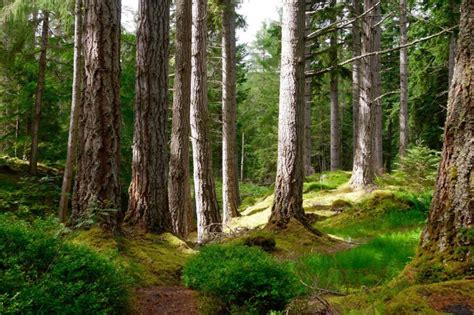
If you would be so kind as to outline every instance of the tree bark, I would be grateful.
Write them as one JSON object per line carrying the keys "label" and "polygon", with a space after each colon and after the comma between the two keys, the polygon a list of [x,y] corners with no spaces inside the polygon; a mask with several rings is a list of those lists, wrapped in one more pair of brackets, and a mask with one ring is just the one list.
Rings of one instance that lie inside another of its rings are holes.
{"label": "tree bark", "polygon": [[235,5],[233,0],[224,0],[223,4],[222,19],[222,60],[223,64],[222,69],[222,110],[223,128],[222,132],[223,138],[222,154],[223,154],[222,168],[223,184],[223,222],[226,223],[233,217],[239,216],[238,207],[240,201],[238,176],[236,118],[237,113],[236,94],[236,47],[235,24]]}
{"label": "tree bark", "polygon": [[192,30],[191,105],[191,134],[193,154],[193,170],[195,194],[198,231],[198,243],[204,242],[210,237],[210,233],[221,231],[221,223],[214,181],[212,174],[212,165],[209,132],[209,126],[207,88],[207,55],[206,51],[207,41],[207,0],[197,0],[193,2],[192,17],[193,23]]}
{"label": "tree bark", "polygon": [[[120,0],[86,0],[84,4],[85,10],[85,39],[84,43],[85,53],[85,94],[83,106],[83,111],[80,124],[83,128],[78,145],[81,149],[81,155],[78,159],[74,196],[72,218],[73,223],[79,223],[83,215],[89,211],[95,211],[104,227],[112,230],[118,228],[122,217],[120,210],[120,180],[119,174],[120,152],[120,126],[121,122],[120,103]],[[117,209],[111,213],[106,209]]]}
{"label": "tree bark", "polygon": [[[358,143],[359,123],[358,119],[359,119],[360,86],[361,77],[360,76],[360,60],[355,60],[352,64],[352,97],[353,131],[353,155],[355,155],[357,143]],[[352,52],[353,58],[360,56],[361,52],[361,46],[360,23],[359,19],[356,19],[353,24],[352,29]],[[359,0],[352,0],[352,4],[353,16],[359,16],[361,10]]]}
{"label": "tree bark", "polygon": [[[400,108],[399,119],[400,127],[399,154],[401,158],[405,155],[408,144],[408,63],[407,48],[402,48],[400,51]],[[408,43],[407,34],[407,5],[406,0],[400,0],[400,47]]]}
{"label": "tree bark", "polygon": [[[312,107],[312,77],[307,77],[309,78],[305,78],[304,95],[304,122],[305,126],[304,131],[305,135],[304,156],[304,172],[305,176],[311,176],[315,171],[312,162]],[[311,68],[311,62],[310,55],[311,57],[310,41],[305,40],[305,71],[309,71]],[[305,36],[308,36],[311,32],[311,15],[307,14],[309,15],[305,15]],[[306,12],[311,11],[311,5],[306,3]]]}
{"label": "tree bark", "polygon": [[175,71],[172,128],[170,150],[170,164],[168,193],[169,203],[174,233],[185,238],[189,233],[193,217],[193,210],[190,183],[189,157],[190,117],[191,69],[191,42],[192,10],[191,1],[187,0],[176,0],[176,40]]}
{"label": "tree bark", "polygon": [[49,12],[44,10],[43,14],[41,39],[40,48],[40,55],[38,65],[39,65],[38,72],[38,76],[35,94],[34,114],[32,124],[31,131],[32,137],[29,166],[31,174],[36,175],[37,173],[38,149],[39,129],[42,106],[42,100],[44,92],[45,80],[45,75],[47,63],[46,56],[47,58],[47,50],[49,34]]}
{"label": "tree bark", "polygon": [[[373,152],[375,147],[373,143],[375,122],[375,103],[372,102],[375,88],[374,63],[373,55],[360,59],[361,82],[359,109],[358,130],[356,151],[354,155],[353,170],[350,182],[351,187],[355,189],[364,189],[373,184],[374,177]],[[375,12],[372,11],[366,15],[362,21],[361,38],[361,55],[375,51],[373,26],[376,22]],[[375,0],[364,0],[364,6],[366,9],[374,6]]]}
{"label": "tree bark", "polygon": [[67,155],[63,178],[62,186],[59,209],[59,218],[62,223],[66,223],[68,216],[69,195],[71,191],[74,168],[76,159],[79,115],[82,105],[82,78],[84,62],[83,59],[83,23],[82,0],[76,0],[75,5],[75,23],[74,46],[73,84],[72,89],[72,97],[68,143]]}
{"label": "tree bark", "polygon": [[[330,137],[330,167],[331,171],[340,169],[341,165],[341,154],[340,123],[338,91],[338,77],[337,68],[330,73]],[[331,32],[330,41],[330,57],[332,65],[337,65],[337,31]],[[337,1],[333,0],[331,2],[331,7],[335,7]],[[330,20],[330,24],[335,23],[336,18]]]}
{"label": "tree bark", "polygon": [[452,82],[448,99],[447,117],[444,134],[444,143],[441,161],[438,173],[436,188],[431,206],[427,225],[422,233],[420,245],[417,257],[419,261],[429,268],[438,264],[448,269],[453,276],[466,274],[472,266],[472,259],[471,255],[473,242],[472,235],[474,207],[474,193],[473,188],[474,170],[474,108],[473,104],[474,96],[474,47],[473,43],[474,31],[472,24],[474,17],[474,0],[464,0],[461,6],[460,30],[458,42],[458,49]]}
{"label": "tree bark", "polygon": [[270,218],[267,227],[274,229],[285,229],[292,218],[296,219],[302,222],[306,222],[304,211],[302,206],[303,170],[304,120],[304,8],[304,0],[290,0],[283,2],[282,25],[282,42],[280,79],[278,153],[277,172],[275,186],[275,196]]}
{"label": "tree bark", "polygon": [[[384,169],[383,162],[383,115],[382,100],[380,97],[382,93],[381,78],[381,60],[380,55],[374,55],[372,58],[371,69],[374,79],[373,81],[374,87],[370,102],[374,102],[375,116],[374,144],[373,161],[376,175],[381,175]],[[374,10],[373,27],[372,25],[374,51],[381,51],[381,29],[380,25],[381,17],[381,9],[379,4]]]}
{"label": "tree bark", "polygon": [[152,232],[159,233],[172,230],[168,202],[168,196],[167,177],[168,173],[166,124],[167,120],[168,96],[168,66],[169,44],[169,18],[170,4],[169,0],[158,1],[150,0],[139,0],[139,20],[137,34],[137,67],[136,90],[135,120],[132,167],[132,178],[129,193],[129,202],[126,220],[131,224],[138,225]]}

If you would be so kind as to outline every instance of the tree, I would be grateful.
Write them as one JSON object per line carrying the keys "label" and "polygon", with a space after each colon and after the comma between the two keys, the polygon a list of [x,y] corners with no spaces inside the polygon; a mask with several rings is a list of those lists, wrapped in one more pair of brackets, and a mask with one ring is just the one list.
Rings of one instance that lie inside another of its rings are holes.
{"label": "tree", "polygon": [[222,114],[223,126],[222,130],[223,142],[222,150],[223,160],[222,165],[223,187],[222,191],[223,195],[223,222],[226,223],[233,217],[239,216],[238,209],[238,205],[240,201],[238,176],[236,118],[237,109],[236,96],[236,63],[235,8],[234,0],[224,0],[222,12],[222,60],[223,64],[222,69]]}
{"label": "tree", "polygon": [[[352,103],[353,125],[353,155],[355,155],[357,143],[358,143],[359,124],[358,119],[359,119],[360,85],[361,80],[360,73],[360,60],[355,60],[352,64]],[[355,19],[352,25],[352,57],[355,58],[359,56],[361,52],[361,44],[360,23],[359,19]],[[352,0],[352,14],[355,18],[360,15],[360,4],[359,0]]]}
{"label": "tree", "polygon": [[474,95],[474,65],[472,58],[474,52],[472,42],[473,35],[472,21],[474,17],[474,0],[464,0],[461,6],[460,32],[458,38],[458,46],[453,78],[449,93],[447,118],[444,133],[444,142],[441,161],[439,167],[435,193],[432,202],[427,225],[422,233],[417,258],[419,262],[423,262],[429,268],[440,265],[450,268],[453,274],[462,274],[472,268],[472,262],[471,258],[473,210],[474,209],[472,183],[474,172],[474,113],[473,103]]}
{"label": "tree", "polygon": [[42,25],[40,49],[40,55],[38,63],[39,64],[37,81],[36,86],[34,109],[34,113],[31,130],[31,134],[32,138],[31,143],[30,159],[29,164],[31,174],[37,174],[38,148],[39,131],[44,89],[45,85],[45,77],[47,62],[46,58],[47,56],[47,50],[49,34],[49,11],[46,10],[42,12]]}
{"label": "tree", "polygon": [[[374,130],[375,124],[375,104],[374,100],[376,80],[374,71],[376,68],[376,61],[373,56],[371,56],[360,59],[360,69],[361,73],[360,92],[357,144],[354,156],[353,170],[350,182],[351,186],[356,189],[369,187],[373,182],[374,178],[374,171],[373,158],[375,145],[373,139],[375,134]],[[362,18],[361,41],[361,55],[375,51],[374,31],[373,27],[376,22],[375,12],[371,11]],[[375,4],[375,0],[364,0],[364,7],[366,11]]]}
{"label": "tree", "polygon": [[[312,118],[311,114],[312,110],[312,77],[305,78],[304,99],[305,108],[304,113],[305,132],[304,159],[304,172],[305,176],[311,176],[315,171],[312,165],[312,132],[311,134],[312,126]],[[311,68],[311,41],[305,41],[305,71],[309,71]],[[311,15],[306,13],[305,18],[305,38],[310,34],[311,30]],[[311,3],[306,3],[306,12],[310,12],[312,9]]]}
{"label": "tree", "polygon": [[[399,115],[400,135],[399,155],[402,157],[404,156],[408,145],[408,61],[407,48],[402,48],[400,51],[400,111]],[[400,46],[406,45],[408,41],[407,36],[407,5],[406,0],[400,0]]]}
{"label": "tree", "polygon": [[185,236],[189,233],[193,212],[190,184],[189,154],[190,118],[191,68],[191,42],[192,10],[191,1],[185,0],[177,0],[175,16],[176,20],[176,44],[174,90],[172,128],[170,150],[170,163],[168,193],[169,204],[173,227],[175,233],[181,236]]}
{"label": "tree", "polygon": [[[380,55],[376,54],[370,58],[371,60],[371,74],[373,77],[373,89],[369,100],[374,108],[375,122],[373,138],[373,166],[376,175],[382,175],[384,167],[383,162],[383,114],[381,94],[382,94],[381,61]],[[380,4],[375,7],[373,13],[371,31],[372,32],[373,50],[371,51],[381,51],[381,29],[380,25],[381,21],[381,6]],[[375,5],[375,1],[370,3]]]}
{"label": "tree", "polygon": [[191,139],[193,154],[193,172],[195,193],[198,233],[198,242],[201,243],[206,240],[211,232],[219,232],[221,229],[221,223],[215,188],[214,180],[212,176],[212,167],[211,150],[209,138],[209,126],[207,90],[207,55],[206,51],[207,47],[207,22],[206,18],[207,10],[207,0],[197,0],[193,2],[192,17],[193,23],[192,33],[191,86]]}
{"label": "tree", "polygon": [[69,195],[71,191],[73,172],[75,164],[77,147],[78,128],[79,116],[82,105],[82,90],[83,58],[83,23],[82,0],[76,0],[75,3],[74,47],[74,54],[73,77],[72,96],[70,120],[67,155],[64,172],[61,193],[59,209],[59,218],[61,222],[65,223],[68,216],[68,211]]}
{"label": "tree", "polygon": [[171,229],[171,218],[169,212],[167,178],[168,174],[167,155],[167,143],[166,128],[168,101],[168,66],[169,44],[169,15],[170,1],[139,0],[139,20],[137,34],[137,66],[135,120],[133,147],[132,174],[132,179],[129,191],[129,202],[126,220],[132,224],[137,224],[149,231],[159,233]]}
{"label": "tree", "polygon": [[278,153],[277,172],[275,184],[275,196],[270,218],[267,226],[271,228],[284,229],[292,218],[305,222],[306,220],[302,204],[303,176],[304,114],[304,24],[305,5],[303,0],[290,0],[283,2],[282,25],[282,37],[280,83],[278,134]]}
{"label": "tree", "polygon": [[94,211],[103,216],[103,226],[110,229],[117,228],[121,220],[120,203],[120,186],[119,173],[120,151],[120,126],[121,122],[120,101],[120,0],[86,0],[84,4],[85,10],[85,38],[84,42],[85,56],[85,87],[84,108],[80,124],[81,135],[79,139],[80,155],[78,156],[72,215],[73,222],[78,223],[87,211]]}
{"label": "tree", "polygon": [[[341,133],[339,103],[338,92],[338,75],[337,70],[330,71],[330,106],[331,110],[330,117],[331,124],[330,139],[330,169],[334,171],[341,167],[341,139],[340,137]],[[332,66],[337,65],[337,40],[337,29],[330,34],[330,56]],[[336,5],[336,0],[331,0],[331,6],[333,9]],[[331,24],[336,22],[336,18],[332,18],[330,21]]]}

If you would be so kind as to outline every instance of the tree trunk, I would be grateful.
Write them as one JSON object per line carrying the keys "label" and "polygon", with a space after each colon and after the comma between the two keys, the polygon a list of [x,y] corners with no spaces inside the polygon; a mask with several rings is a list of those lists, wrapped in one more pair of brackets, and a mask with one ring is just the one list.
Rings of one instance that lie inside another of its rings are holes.
{"label": "tree trunk", "polygon": [[471,24],[474,19],[474,0],[464,0],[461,6],[460,32],[458,42],[458,49],[453,77],[448,99],[447,118],[444,134],[444,143],[435,192],[431,206],[427,224],[422,234],[418,255],[418,262],[424,264],[428,268],[442,266],[453,276],[458,275],[466,275],[472,267],[472,259],[471,255],[473,240],[472,235],[474,207],[474,192],[472,188],[474,176],[474,108],[473,104],[474,96],[474,78],[473,45],[474,29]]}
{"label": "tree trunk", "polygon": [[[359,117],[360,88],[360,60],[355,60],[352,64],[352,103],[353,125],[353,155],[355,155],[357,143],[358,143],[359,123],[358,121]],[[352,48],[352,57],[354,58],[360,56],[361,50],[360,27],[360,22],[357,18],[352,25],[352,41],[353,39]],[[360,5],[359,0],[352,0],[353,12],[352,11],[353,16],[360,16]]]}
{"label": "tree trunk", "polygon": [[[312,120],[311,116],[312,108],[312,77],[305,78],[304,95],[304,120],[305,126],[304,131],[305,135],[304,156],[304,172],[305,176],[309,176],[314,174],[315,170],[311,163],[312,157]],[[311,51],[310,47],[311,43],[310,41],[305,41],[305,71],[309,71],[311,68]],[[305,37],[311,33],[311,15],[307,14],[305,17]],[[306,4],[306,11],[311,11],[311,4]]]}
{"label": "tree trunk", "polygon": [[[374,144],[373,161],[375,169],[375,173],[380,176],[383,172],[383,116],[382,101],[380,97],[382,93],[381,78],[381,60],[379,54],[372,56],[372,67],[371,71],[374,78],[373,80],[374,87],[370,102],[374,102],[375,116]],[[381,29],[380,25],[381,17],[381,12],[380,3],[374,10],[373,27],[372,25],[374,51],[381,51]]]}
{"label": "tree trunk", "polygon": [[226,223],[233,217],[239,216],[238,209],[238,205],[240,200],[239,191],[237,153],[236,112],[237,108],[236,99],[236,53],[235,18],[235,6],[233,0],[225,0],[222,15],[222,81],[222,108],[223,128],[222,132],[223,138],[222,154],[223,154],[222,168],[223,184],[223,222]]}
{"label": "tree trunk", "polygon": [[187,0],[176,0],[176,42],[175,69],[174,90],[173,109],[172,128],[170,150],[170,165],[168,195],[170,209],[174,232],[178,235],[183,237],[189,234],[193,216],[193,210],[190,183],[189,156],[190,120],[189,114],[190,108],[191,78],[191,42],[192,10],[191,1]]}
{"label": "tree trunk", "polygon": [[[82,217],[89,211],[94,211],[104,227],[110,229],[118,228],[122,216],[120,210],[120,178],[119,173],[120,151],[120,126],[121,122],[120,99],[120,0],[86,0],[84,4],[85,10],[85,39],[84,43],[85,53],[85,90],[83,108],[83,113],[81,120],[82,134],[78,143],[81,154],[78,160],[74,195],[72,219],[74,223],[79,223]],[[117,209],[114,212],[107,209]]]}
{"label": "tree trunk", "polygon": [[29,165],[31,174],[36,175],[37,172],[39,128],[42,106],[42,100],[44,92],[45,80],[45,75],[47,63],[46,59],[49,33],[49,14],[48,10],[43,12],[40,54],[38,65],[39,65],[38,72],[38,76],[35,94],[34,114],[31,129],[32,139]]}
{"label": "tree trunk", "polygon": [[191,94],[191,134],[193,153],[193,170],[195,194],[198,231],[198,243],[202,243],[210,237],[210,233],[221,231],[221,223],[214,181],[212,175],[212,165],[209,132],[209,126],[207,88],[207,55],[206,51],[207,41],[207,0],[196,0],[193,4],[192,16],[193,21],[192,32],[192,53]]}
{"label": "tree trunk", "polygon": [[[351,187],[355,189],[363,189],[368,187],[373,184],[374,176],[373,153],[374,146],[373,142],[375,122],[375,104],[372,102],[374,93],[374,83],[373,62],[374,64],[373,56],[360,59],[360,72],[361,74],[358,125],[358,129],[356,150],[354,155],[353,170],[350,182]],[[374,34],[372,27],[376,21],[374,9],[362,19],[361,40],[361,54],[365,54],[374,51],[374,42],[373,38]],[[375,3],[375,0],[364,0],[364,6],[365,10],[372,7]]]}
{"label": "tree trunk", "polygon": [[[450,41],[449,42],[449,49],[448,70],[448,86],[449,88],[451,84],[454,71],[456,52],[457,48],[456,37],[456,32],[452,31],[449,36]],[[455,12],[457,8],[456,1],[454,0],[450,0],[450,7],[452,12]]]}
{"label": "tree trunk", "polygon": [[277,172],[275,186],[275,196],[270,218],[267,227],[275,229],[285,229],[292,217],[302,222],[306,222],[302,202],[303,177],[304,113],[304,0],[299,0],[283,1],[281,66],[280,77],[278,152]]}
{"label": "tree trunk", "polygon": [[[340,122],[338,92],[338,75],[337,70],[330,71],[330,123],[330,167],[331,171],[340,169],[341,165],[341,155]],[[332,31],[330,38],[330,49],[331,47],[330,55],[331,63],[333,66],[337,65],[337,31]],[[335,7],[337,1],[333,0],[331,2],[331,7]],[[330,20],[331,24],[336,22],[336,18]]]}
{"label": "tree trunk", "polygon": [[159,233],[172,230],[168,202],[167,171],[167,139],[166,130],[168,99],[168,66],[169,44],[169,16],[170,4],[169,0],[160,1],[148,0],[139,0],[139,20],[137,34],[137,70],[134,139],[133,144],[132,177],[129,193],[129,203],[126,219],[129,223],[141,226],[148,231]]}
{"label": "tree trunk", "polygon": [[240,173],[240,180],[243,181],[244,179],[244,169],[245,151],[245,136],[244,132],[242,132],[242,136],[241,151],[241,156]]}
{"label": "tree trunk", "polygon": [[[401,158],[405,155],[408,144],[408,63],[407,48],[402,48],[400,51],[400,108],[399,119],[400,127],[399,154]],[[400,0],[400,46],[404,45],[408,43],[407,34],[407,5],[406,0]]]}
{"label": "tree trunk", "polygon": [[59,209],[59,218],[61,222],[66,223],[68,216],[69,195],[71,191],[72,181],[75,163],[76,159],[79,115],[82,105],[82,89],[83,59],[83,45],[82,41],[83,33],[83,23],[82,0],[76,0],[75,5],[75,23],[74,46],[73,84],[72,89],[72,97],[69,132],[67,155],[63,178],[62,186]]}

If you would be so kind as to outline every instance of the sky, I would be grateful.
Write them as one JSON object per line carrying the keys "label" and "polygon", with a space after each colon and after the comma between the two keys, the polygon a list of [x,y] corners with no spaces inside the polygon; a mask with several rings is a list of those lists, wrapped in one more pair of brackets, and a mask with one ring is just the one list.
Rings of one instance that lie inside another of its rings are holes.
{"label": "sky", "polygon": [[[237,30],[237,40],[239,44],[251,44],[257,33],[261,28],[263,23],[266,22],[279,19],[279,9],[281,0],[238,0],[242,3],[237,12],[246,17],[247,27],[245,30]],[[127,30],[132,31],[136,28],[134,20],[134,14],[138,8],[138,0],[122,0],[122,23]]]}

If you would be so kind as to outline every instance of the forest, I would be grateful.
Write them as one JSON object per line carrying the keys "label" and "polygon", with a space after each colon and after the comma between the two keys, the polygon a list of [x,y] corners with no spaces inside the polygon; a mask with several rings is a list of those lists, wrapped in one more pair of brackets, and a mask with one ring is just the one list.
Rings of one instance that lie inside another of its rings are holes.
{"label": "forest", "polygon": [[[329,314],[474,314],[474,265],[472,254],[474,239],[474,0],[8,0],[0,0],[0,314]],[[261,15],[254,36],[250,16]],[[275,4],[277,19],[262,18]],[[250,42],[242,41],[242,33],[252,37]],[[136,4],[136,12],[121,2]]]}

